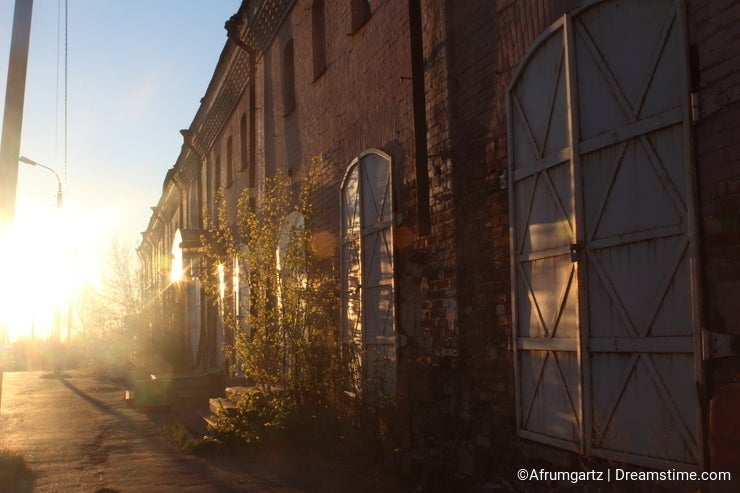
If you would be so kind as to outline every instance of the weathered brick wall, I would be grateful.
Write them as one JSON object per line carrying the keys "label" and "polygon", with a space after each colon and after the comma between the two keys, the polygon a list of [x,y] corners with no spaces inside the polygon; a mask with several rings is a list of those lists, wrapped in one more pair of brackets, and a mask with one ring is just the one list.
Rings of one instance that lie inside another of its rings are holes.
{"label": "weathered brick wall", "polygon": [[[463,475],[479,475],[504,455],[507,462],[524,446],[530,454],[536,447],[515,438],[514,389],[511,344],[508,194],[503,173],[507,166],[506,90],[518,64],[535,38],[564,13],[579,6],[579,1],[424,2],[425,59],[433,232],[424,246],[426,264],[422,269],[423,300],[422,317],[411,378],[415,386],[410,395],[412,443],[425,450],[426,458]],[[698,48],[698,73],[703,111],[708,111],[696,125],[696,149],[707,322],[714,330],[740,332],[740,319],[734,306],[740,292],[740,195],[739,152],[736,134],[740,134],[740,89],[740,48],[736,28],[740,7],[735,1],[688,1],[689,42]],[[730,360],[717,366],[713,376],[721,380],[737,374],[737,364]]]}
{"label": "weathered brick wall", "polygon": [[399,272],[404,284],[399,299],[399,306],[408,336],[407,345],[400,350],[399,396],[403,398],[408,421],[405,440],[411,451],[414,462],[421,461],[427,468],[452,473],[449,445],[456,433],[453,389],[449,386],[455,371],[453,364],[458,353],[456,298],[457,287],[454,252],[455,248],[455,223],[451,178],[451,125],[449,101],[450,83],[448,69],[449,55],[447,10],[444,2],[421,1],[421,14],[423,54],[423,71],[426,112],[427,168],[429,184],[430,234],[417,240],[413,254],[404,258]]}
{"label": "weathered brick wall", "polygon": [[[300,176],[315,156],[321,160],[314,199],[316,214],[314,225],[319,253],[338,264],[339,186],[350,161],[367,148],[379,148],[393,156],[396,210],[403,218],[394,233],[398,330],[404,337],[399,352],[397,431],[402,444],[417,453],[416,458],[443,474],[483,478],[498,473],[497,464],[509,475],[511,464],[538,447],[516,438],[514,380],[511,341],[511,320],[506,108],[507,87],[525,53],[536,37],[566,12],[582,3],[576,0],[421,1],[431,234],[418,236],[417,205],[408,2],[400,0],[372,1],[372,16],[368,23],[351,36],[350,2],[326,0],[326,72],[315,78],[312,56],[311,0],[298,0],[266,51],[258,56],[255,75],[256,105],[257,182],[279,169]],[[688,0],[689,43],[696,46],[695,78],[704,113],[695,128],[706,320],[710,330],[740,332],[740,317],[735,306],[740,290],[740,195],[739,183],[740,127],[740,39],[733,28],[740,19],[740,6],[733,0]],[[246,91],[214,146],[225,161],[227,136],[232,135],[234,160],[240,155],[239,122],[242,114],[249,111]],[[284,47],[291,39],[294,47],[296,108],[286,115],[282,97]],[[730,361],[712,365],[710,376],[719,382],[732,380],[740,365]],[[235,164],[235,183],[226,191],[230,203],[246,185],[246,174]]]}
{"label": "weathered brick wall", "polygon": [[[317,176],[315,229],[334,239],[333,245],[325,244],[334,256],[338,256],[339,188],[346,169],[358,154],[370,148],[382,149],[393,157],[394,177],[398,184],[409,161],[411,132],[410,119],[411,111],[410,84],[401,78],[408,75],[409,58],[406,8],[404,2],[373,2],[372,17],[359,31],[351,35],[350,3],[333,0],[325,0],[326,70],[314,80],[312,44],[311,0],[303,0],[296,3],[260,62],[265,86],[257,95],[264,94],[262,119],[265,143],[262,158],[266,167],[291,172],[298,176],[306,171],[313,158],[319,158],[322,164]],[[283,82],[282,61],[284,48],[291,38],[294,46],[296,108],[286,116],[282,101]],[[403,194],[398,191],[396,205],[401,210],[406,208]]]}
{"label": "weathered brick wall", "polygon": [[[737,27],[740,22],[740,4],[730,0],[689,0],[687,4],[688,41],[691,47],[692,92],[698,95],[699,118],[694,127],[696,166],[699,200],[699,217],[702,252],[702,282],[704,307],[703,326],[710,331],[740,335],[740,311],[736,308],[740,297],[740,137],[740,35]],[[740,431],[737,426],[737,405],[740,401],[740,357],[713,360],[706,366],[709,403],[708,445],[710,452],[710,466],[715,470],[729,470],[740,474]]]}
{"label": "weathered brick wall", "polygon": [[[417,244],[416,187],[408,6],[404,1],[373,1],[369,22],[351,35],[350,1],[325,0],[326,70],[316,78],[313,65],[311,7],[312,1],[304,0],[296,3],[269,48],[258,63],[258,107],[262,108],[258,141],[263,143],[257,154],[262,168],[294,172],[297,177],[306,172],[313,158],[318,158],[320,163],[315,175],[314,208],[314,244],[318,254],[339,267],[339,203],[341,182],[351,161],[366,149],[377,148],[391,155],[394,186],[394,205],[400,221],[394,228],[394,261],[397,272],[395,293],[398,307],[397,331],[402,334],[413,334],[419,325],[420,287],[418,262],[412,262]],[[282,60],[284,47],[292,39],[295,55],[295,109],[285,116],[282,95]],[[398,419],[395,423],[397,437],[402,444],[408,436],[407,425],[409,413],[406,397],[407,388],[416,384],[408,380],[403,366],[404,348],[399,354]]]}
{"label": "weathered brick wall", "polygon": [[417,459],[442,475],[483,478],[494,475],[514,461],[518,448],[515,433],[515,398],[511,342],[508,193],[505,171],[507,164],[506,90],[514,72],[530,44],[547,27],[577,2],[562,1],[440,2],[423,0],[424,43],[432,233],[420,249],[424,262],[419,269],[423,294],[420,326],[409,359],[411,442]]}
{"label": "weathered brick wall", "polygon": [[[699,212],[702,238],[705,315],[706,329],[713,331],[740,334],[740,311],[736,308],[740,296],[740,138],[740,37],[737,26],[740,21],[740,3],[728,0],[695,0],[687,2],[689,41],[694,53],[692,64],[694,92],[700,95],[700,118],[695,127],[696,160],[699,190]],[[740,367],[738,361],[728,362],[736,373]],[[728,374],[717,375],[720,381],[735,377]]]}
{"label": "weathered brick wall", "polygon": [[[256,183],[279,170],[297,177],[306,171],[313,158],[319,158],[323,164],[317,174],[316,209],[316,228],[335,237],[329,254],[338,255],[336,239],[339,223],[339,187],[346,168],[359,153],[369,148],[381,148],[393,157],[396,183],[403,183],[403,174],[411,155],[410,144],[412,138],[410,85],[406,79],[409,65],[407,19],[407,8],[403,2],[374,2],[370,20],[357,32],[351,35],[350,4],[336,0],[325,0],[326,70],[314,79],[312,44],[311,0],[297,1],[264,53],[257,53],[254,79],[255,95]],[[250,112],[247,88],[208,152],[208,172],[214,180],[215,157],[220,154],[222,163],[221,181],[226,185],[227,138],[232,137],[234,167],[234,182],[224,190],[227,204],[235,204],[237,197],[248,184],[248,173],[239,169],[240,146],[239,129],[241,116]],[[293,41],[296,108],[287,114],[283,106],[283,55],[286,43]],[[400,190],[396,197],[399,210],[408,207],[403,200],[405,196]]]}
{"label": "weathered brick wall", "polygon": [[[339,255],[336,240],[339,223],[339,188],[346,168],[359,153],[370,148],[378,148],[392,155],[396,186],[396,206],[407,222],[413,221],[412,200],[407,200],[405,171],[413,158],[411,90],[409,75],[408,14],[405,2],[373,1],[370,20],[355,33],[351,34],[350,3],[337,0],[325,0],[326,70],[316,78],[313,66],[311,0],[299,0],[294,5],[265,52],[256,54],[256,69],[254,74],[256,123],[255,130],[257,182],[279,171],[298,177],[305,173],[314,157],[323,162],[317,176],[315,228],[334,237],[334,245],[326,245],[334,256]],[[234,183],[225,190],[227,202],[232,204],[247,184],[247,173],[238,169],[238,157],[240,152],[239,125],[241,115],[250,111],[246,89],[237,106],[209,151],[209,172],[213,177],[215,156],[220,155],[225,167],[227,140],[232,136],[235,165]],[[283,106],[283,56],[286,44],[293,40],[296,108],[288,113]],[[225,169],[220,173],[225,184]]]}

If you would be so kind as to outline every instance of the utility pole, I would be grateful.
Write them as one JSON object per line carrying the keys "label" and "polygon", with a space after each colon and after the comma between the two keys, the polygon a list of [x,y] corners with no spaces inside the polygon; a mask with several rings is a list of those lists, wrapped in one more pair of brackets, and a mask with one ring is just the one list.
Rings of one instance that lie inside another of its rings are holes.
{"label": "utility pole", "polygon": [[0,145],[0,227],[10,225],[13,220],[15,208],[21,133],[28,57],[33,0],[16,0],[8,66],[8,71],[4,115]]}
{"label": "utility pole", "polygon": [[[20,152],[20,145],[25,89],[33,0],[16,0],[8,66],[7,86],[2,131],[0,139],[0,229],[10,226],[14,219],[18,170],[18,160]],[[0,367],[0,403],[2,396],[2,371]]]}

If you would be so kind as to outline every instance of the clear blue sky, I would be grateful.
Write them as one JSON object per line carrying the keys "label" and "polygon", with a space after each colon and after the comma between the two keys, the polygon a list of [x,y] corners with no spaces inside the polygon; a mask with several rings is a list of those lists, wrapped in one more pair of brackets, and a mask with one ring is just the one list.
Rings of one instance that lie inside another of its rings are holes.
{"label": "clear blue sky", "polygon": [[[166,171],[174,164],[183,143],[179,130],[190,125],[226,40],[224,23],[239,8],[240,0],[69,0],[67,169],[65,178],[63,112],[64,0],[35,0],[34,4],[21,149],[21,154],[56,169],[64,182],[66,202],[87,214],[97,211],[98,218],[105,217],[104,225],[124,240],[137,244],[159,196]],[[17,217],[30,207],[54,206],[56,181],[49,172],[21,164],[18,184]],[[15,0],[0,0],[0,111],[4,108],[9,46]],[[89,224],[102,227],[99,219]]]}
{"label": "clear blue sky", "polygon": [[[124,245],[137,246],[152,214],[150,208],[158,202],[165,173],[175,164],[182,145],[181,129],[190,126],[227,38],[223,25],[238,9],[240,0],[69,0],[67,167],[64,158],[64,0],[34,0],[21,146],[21,154],[55,169],[63,181],[65,200],[61,212],[55,208],[57,181],[50,172],[21,163],[19,171],[14,232],[0,232],[0,257],[10,260],[2,272],[11,282],[0,283],[0,326],[9,328],[10,341],[24,335],[49,336],[53,324],[55,305],[70,309],[82,286],[99,281],[113,237]],[[9,50],[15,0],[0,0],[0,116],[4,108]]]}

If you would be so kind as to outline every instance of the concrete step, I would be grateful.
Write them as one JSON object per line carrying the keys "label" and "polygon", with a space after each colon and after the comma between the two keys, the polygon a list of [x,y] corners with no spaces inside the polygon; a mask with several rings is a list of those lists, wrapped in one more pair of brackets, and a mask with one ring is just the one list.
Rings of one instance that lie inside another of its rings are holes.
{"label": "concrete step", "polygon": [[131,388],[127,395],[127,402],[132,401],[137,407],[154,408],[160,408],[174,406],[179,408],[190,407],[207,407],[209,398],[223,396],[222,379],[217,376],[204,374],[200,375],[157,375],[153,374],[145,377],[139,377],[132,382]]}
{"label": "concrete step", "polygon": [[216,420],[219,416],[224,416],[236,412],[237,402],[245,396],[259,391],[254,386],[245,386],[241,385],[226,387],[224,393],[225,397],[217,397],[209,399],[209,408],[211,415],[207,416],[201,413],[201,416],[204,421],[209,427],[214,428]]}
{"label": "concrete step", "polygon": [[163,377],[175,398],[183,400],[204,399],[223,395],[223,389],[221,380],[208,375],[198,375],[196,376],[175,376]]}
{"label": "concrete step", "polygon": [[243,386],[232,386],[226,388],[224,392],[225,397],[217,397],[209,399],[209,408],[211,415],[209,416],[202,415],[203,419],[209,427],[214,428],[217,417],[233,414],[236,410],[237,404],[241,397],[256,391],[255,387]]}
{"label": "concrete step", "polygon": [[228,398],[210,398],[209,401],[209,409],[212,415],[219,416],[233,412],[236,410],[236,404]]}
{"label": "concrete step", "polygon": [[214,415],[210,415],[206,414],[200,414],[200,416],[205,424],[206,428],[206,431],[202,434],[206,434],[211,430],[215,429],[217,425],[215,416]]}
{"label": "concrete step", "polygon": [[257,390],[253,387],[247,386],[233,386],[225,388],[225,393],[226,398],[236,401],[241,397],[254,393]]}

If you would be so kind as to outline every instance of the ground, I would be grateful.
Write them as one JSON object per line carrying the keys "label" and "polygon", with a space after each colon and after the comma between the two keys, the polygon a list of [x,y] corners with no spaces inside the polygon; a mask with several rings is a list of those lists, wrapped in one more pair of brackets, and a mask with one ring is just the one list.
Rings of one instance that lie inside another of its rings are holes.
{"label": "ground", "polygon": [[195,455],[180,450],[162,424],[162,420],[125,406],[122,387],[104,379],[78,372],[66,372],[59,378],[44,372],[4,373],[0,414],[0,448],[24,457],[32,473],[29,479],[16,481],[12,487],[7,484],[0,485],[0,490],[18,492],[205,492],[372,492],[397,492],[408,491],[392,468],[374,461],[361,454],[331,454],[307,448],[296,449],[284,448],[261,454],[217,454]]}

